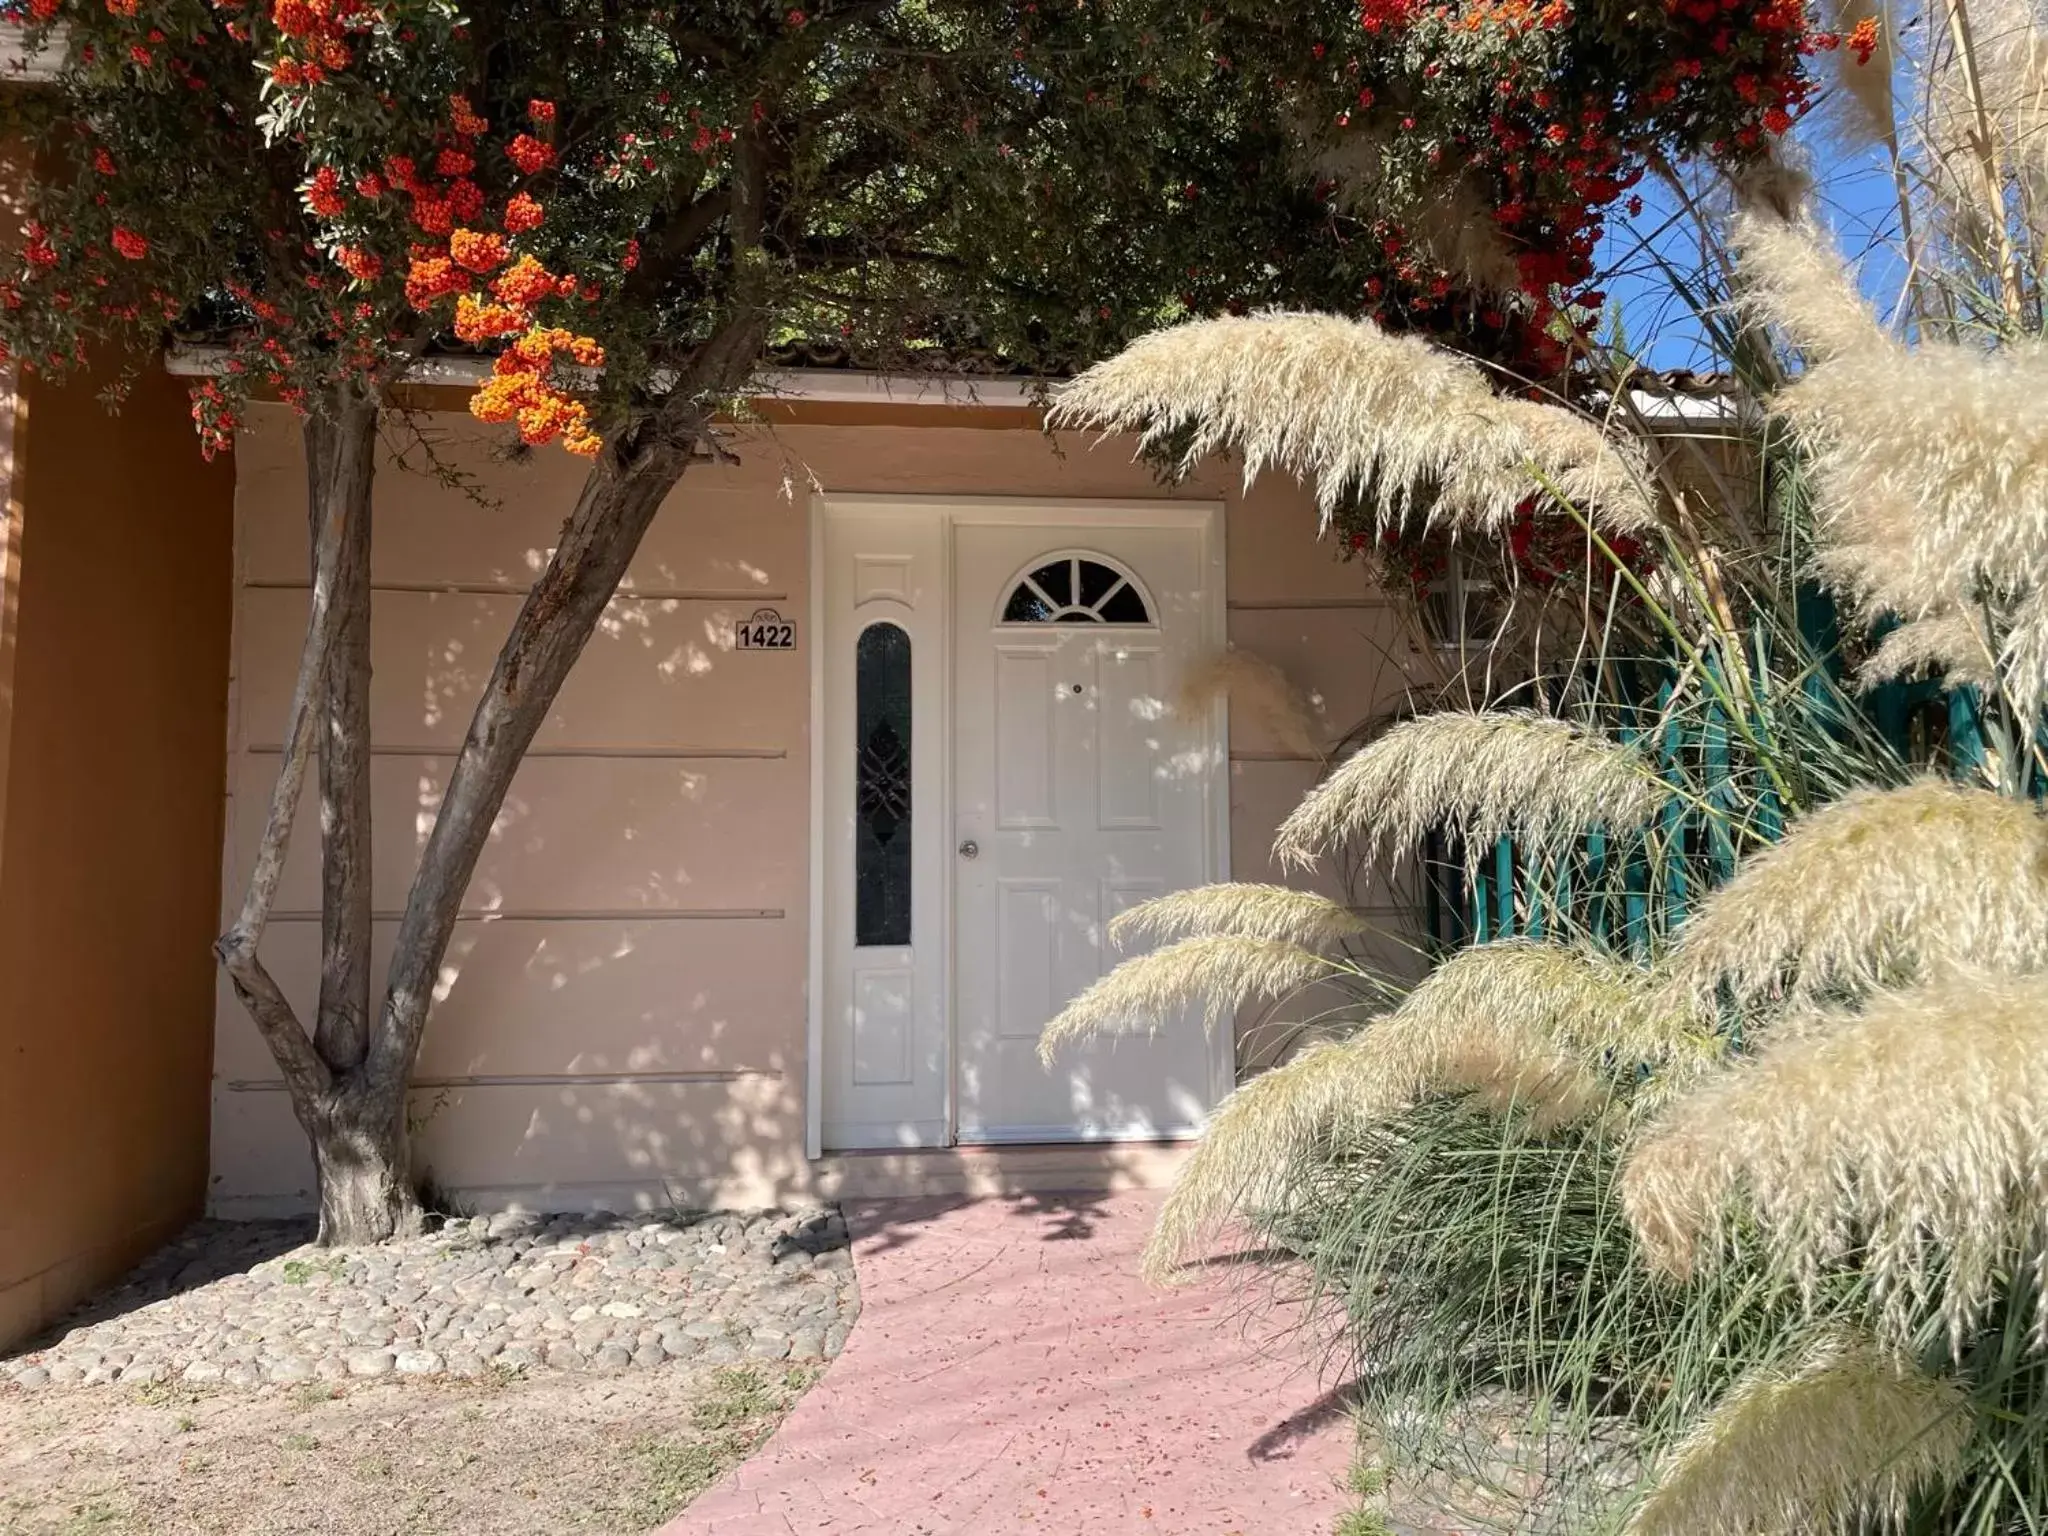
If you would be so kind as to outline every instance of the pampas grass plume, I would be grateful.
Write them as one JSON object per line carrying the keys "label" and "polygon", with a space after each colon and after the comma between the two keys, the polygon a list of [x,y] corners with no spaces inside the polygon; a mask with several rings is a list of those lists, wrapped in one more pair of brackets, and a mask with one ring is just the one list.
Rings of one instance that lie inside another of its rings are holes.
{"label": "pampas grass plume", "polygon": [[1930,778],[1897,788],[1857,790],[1794,824],[1779,843],[1745,861],[1734,878],[1710,894],[1679,929],[1664,969],[1674,993],[1706,1004],[1724,986],[1741,1005],[1769,998],[1786,986],[1795,997],[1858,990],[1902,981],[1933,966],[1964,965],[2017,974],[2048,965],[2048,822],[2032,804]]}
{"label": "pampas grass plume", "polygon": [[1953,608],[1970,591],[2020,592],[2048,579],[2048,439],[2048,347],[2034,337],[1992,350],[1926,337],[1910,349],[1883,331],[1849,279],[1833,248],[1809,220],[1784,221],[1753,209],[1737,218],[1733,233],[1749,309],[1783,330],[1808,355],[1810,366],[1772,405],[1797,431],[1809,455],[1817,526],[1830,576],[1870,612],[1895,611],[1910,619]]}
{"label": "pampas grass plume", "polygon": [[[1979,1319],[2015,1266],[2037,1266],[2048,1249],[2048,979],[1952,975],[1934,986],[1876,997],[1860,1015],[1812,1012],[1781,1024],[1757,1057],[1727,1070],[1670,1105],[1641,1135],[1625,1162],[1620,1185],[1624,1207],[1650,1260],[1680,1277],[1719,1260],[1738,1204],[1763,1228],[1774,1262],[1804,1288],[1833,1265],[1855,1264],[1874,1281],[1882,1326],[1889,1342],[1909,1340],[1923,1317],[1938,1317],[1956,1338]],[[2048,1292],[2036,1292],[2034,1325],[2037,1347],[2048,1342]]]}
{"label": "pampas grass plume", "polygon": [[1189,938],[1122,962],[1072,1000],[1042,1031],[1039,1042],[1040,1060],[1050,1067],[1063,1047],[1099,1035],[1157,1029],[1190,1009],[1199,1008],[1204,1028],[1211,1033],[1250,1001],[1279,998],[1340,973],[1341,966],[1298,945],[1277,939],[1212,935]]}
{"label": "pampas grass plume", "polygon": [[1286,942],[1308,949],[1320,949],[1367,934],[1371,926],[1351,909],[1322,895],[1273,884],[1223,883],[1176,892],[1141,903],[1121,913],[1110,924],[1109,937],[1118,948],[1129,949],[1146,942],[1177,938],[1227,935]]}
{"label": "pampas grass plume", "polygon": [[1312,481],[1326,520],[1347,498],[1368,493],[1386,521],[1399,522],[1413,513],[1438,526],[1497,531],[1544,479],[1590,517],[1617,531],[1638,531],[1654,522],[1641,451],[1575,412],[1497,396],[1479,368],[1415,337],[1390,335],[1369,322],[1319,314],[1276,312],[1196,321],[1152,333],[1081,374],[1061,392],[1050,414],[1051,425],[1138,432],[1146,449],[1174,444],[1184,470],[1221,451],[1241,454],[1247,484],[1270,468]]}
{"label": "pampas grass plume", "polygon": [[1897,1525],[1915,1491],[1953,1479],[1962,1466],[1972,1428],[1968,1399],[1953,1382],[1928,1377],[1863,1340],[1837,1335],[1818,1340],[1791,1369],[1756,1369],[1741,1379],[1670,1455],[1653,1488],[1626,1525],[1627,1536],[1739,1536],[1863,1529],[1868,1521]]}
{"label": "pampas grass plume", "polygon": [[1354,840],[1372,854],[1413,847],[1432,826],[1449,825],[1464,835],[1469,848],[1485,849],[1501,836],[1516,834],[1534,848],[1598,828],[1625,830],[1648,824],[1664,803],[1666,790],[1643,755],[1601,733],[1566,720],[1525,711],[1443,711],[1401,722],[1353,755],[1307,795],[1279,828],[1274,851],[1284,865],[1308,867],[1324,852]]}
{"label": "pampas grass plume", "polygon": [[1279,667],[1265,658],[1234,647],[1214,652],[1191,666],[1183,677],[1174,702],[1174,714],[1185,722],[1198,723],[1206,718],[1211,703],[1225,697],[1233,708],[1258,721],[1285,751],[1321,761],[1324,755],[1308,703]]}
{"label": "pampas grass plume", "polygon": [[1911,678],[1928,673],[1941,673],[1950,687],[1971,686],[1996,687],[1997,672],[1977,625],[1962,611],[1948,611],[1913,620],[1890,630],[1857,670],[1857,681],[1866,689],[1891,681]]}

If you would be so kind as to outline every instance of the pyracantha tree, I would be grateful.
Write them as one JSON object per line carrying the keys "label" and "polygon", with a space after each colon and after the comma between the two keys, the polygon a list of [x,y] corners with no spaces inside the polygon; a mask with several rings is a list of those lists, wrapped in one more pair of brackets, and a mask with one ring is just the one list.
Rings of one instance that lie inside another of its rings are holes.
{"label": "pyracantha tree", "polygon": [[[223,347],[193,406],[208,450],[229,447],[243,401],[267,390],[303,414],[313,555],[309,619],[277,783],[241,912],[217,946],[225,969],[276,1059],[315,1156],[323,1242],[377,1241],[417,1220],[408,1174],[405,1096],[461,901],[514,772],[657,510],[696,459],[723,452],[715,422],[777,339],[835,333],[886,356],[969,341],[1029,361],[1085,360],[1189,308],[1339,301],[1309,261],[1325,212],[1283,166],[1286,128],[1215,54],[1208,20],[985,0],[828,0],[811,10],[739,0],[670,5],[564,0],[480,4],[465,13],[434,0],[26,0],[27,43],[55,65],[52,82],[12,95],[13,126],[42,147],[21,268],[0,296],[0,334],[25,372],[73,367],[98,341],[140,338],[152,351],[169,321],[198,318]],[[369,498],[380,409],[422,351],[454,344],[496,358],[470,409],[524,439],[589,457],[590,472],[496,659],[427,836],[381,984],[370,966]],[[305,777],[318,757],[324,945],[316,1015],[302,1021],[258,954]]]}
{"label": "pyracantha tree", "polygon": [[[1608,216],[1617,205],[1640,207],[1633,190],[1655,160],[1704,153],[1726,164],[1756,159],[1805,112],[1813,90],[1807,59],[1840,46],[1867,63],[1877,40],[1871,19],[1846,38],[1812,27],[1803,0],[1313,0],[1283,9],[1248,0],[1229,0],[1206,11],[1211,51],[1293,136],[1297,172],[1311,176],[1329,211],[1321,281],[1348,281],[1352,308],[1391,327],[1435,332],[1529,372],[1557,373],[1602,302],[1596,258]],[[1170,0],[1146,0],[1162,20],[1177,10]],[[1841,0],[1839,13],[1869,9],[1859,0]]]}

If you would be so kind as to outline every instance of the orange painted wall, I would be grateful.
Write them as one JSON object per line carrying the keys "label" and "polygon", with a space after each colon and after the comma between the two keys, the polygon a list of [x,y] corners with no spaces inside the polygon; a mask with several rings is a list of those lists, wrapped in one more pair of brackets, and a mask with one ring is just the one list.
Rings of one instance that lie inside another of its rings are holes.
{"label": "orange painted wall", "polygon": [[0,659],[0,1346],[31,1333],[199,1213],[205,1199],[214,981],[210,943],[217,923],[231,612],[233,467],[200,461],[179,385],[150,369],[116,419],[94,399],[92,383],[28,389],[16,416],[5,603],[11,604]]}

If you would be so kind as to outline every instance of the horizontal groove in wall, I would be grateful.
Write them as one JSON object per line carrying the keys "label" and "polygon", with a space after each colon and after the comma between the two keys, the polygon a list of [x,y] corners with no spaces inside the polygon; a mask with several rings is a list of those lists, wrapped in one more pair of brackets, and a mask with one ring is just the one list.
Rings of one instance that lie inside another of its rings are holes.
{"label": "horizontal groove in wall", "polygon": [[[673,588],[621,588],[613,594],[615,600],[640,601],[771,603],[790,601],[788,591]],[[374,581],[370,585],[373,592],[462,595],[526,596],[531,583],[493,582],[438,582],[430,583]],[[310,591],[310,581],[302,579],[247,578],[242,585],[251,590],[278,591]]]}
{"label": "horizontal groove in wall", "polygon": [[[528,909],[466,909],[458,913],[457,922],[537,922],[558,923],[640,921],[661,922],[686,921],[739,921],[782,920],[786,915],[785,909],[728,909],[622,908],[551,911]],[[316,910],[288,910],[271,913],[270,922],[318,922],[322,915]],[[399,910],[380,910],[372,913],[373,922],[396,922],[404,916]]]}
{"label": "horizontal groove in wall", "polygon": [[1291,752],[1246,750],[1230,752],[1229,757],[1230,762],[1252,762],[1257,763],[1280,762],[1321,763],[1326,760],[1318,755]]}
{"label": "horizontal groove in wall", "polygon": [[1230,599],[1225,602],[1227,611],[1263,612],[1268,611],[1354,610],[1385,609],[1393,606],[1387,599],[1366,597],[1358,598]]}
{"label": "horizontal groove in wall", "polygon": [[[755,1080],[781,1080],[784,1074],[778,1069],[740,1069],[689,1072],[650,1072],[478,1075],[414,1078],[409,1085],[411,1089],[446,1089],[480,1087],[572,1087],[653,1084],[711,1084]],[[282,1079],[228,1079],[222,1085],[230,1092],[281,1092],[286,1088]]]}
{"label": "horizontal groove in wall", "polygon": [[[787,748],[761,747],[718,747],[532,746],[522,755],[528,759],[714,760],[785,760],[789,755]],[[371,756],[452,758],[458,755],[460,746],[373,744],[370,749]],[[245,749],[251,755],[282,756],[282,745],[271,742],[250,743]]]}

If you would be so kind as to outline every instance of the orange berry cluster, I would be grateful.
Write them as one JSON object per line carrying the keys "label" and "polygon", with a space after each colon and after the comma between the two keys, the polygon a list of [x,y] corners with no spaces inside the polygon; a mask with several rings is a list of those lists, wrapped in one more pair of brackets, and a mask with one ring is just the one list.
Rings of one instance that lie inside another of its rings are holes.
{"label": "orange berry cluster", "polygon": [[[424,313],[453,297],[455,335],[473,347],[508,342],[495,360],[493,374],[470,399],[470,412],[484,422],[514,424],[523,442],[537,446],[557,440],[571,453],[594,456],[603,444],[591,428],[587,406],[569,396],[557,369],[560,358],[587,369],[603,366],[604,352],[595,339],[541,321],[537,309],[549,301],[572,298],[585,290],[573,275],[554,275],[533,254],[514,255],[510,240],[542,226],[546,209],[530,191],[521,190],[506,201],[500,220],[503,232],[473,226],[484,200],[471,180],[476,142],[489,126],[460,95],[451,100],[454,141],[437,152],[432,170],[447,181],[439,188],[421,178],[410,159],[388,159],[374,190],[395,186],[412,194],[414,224],[442,242],[414,245],[406,283],[407,301]],[[545,139],[521,132],[508,144],[506,153],[523,175],[535,176],[555,163],[555,150]],[[542,134],[550,134],[557,115],[552,102],[534,101],[527,114]]]}

